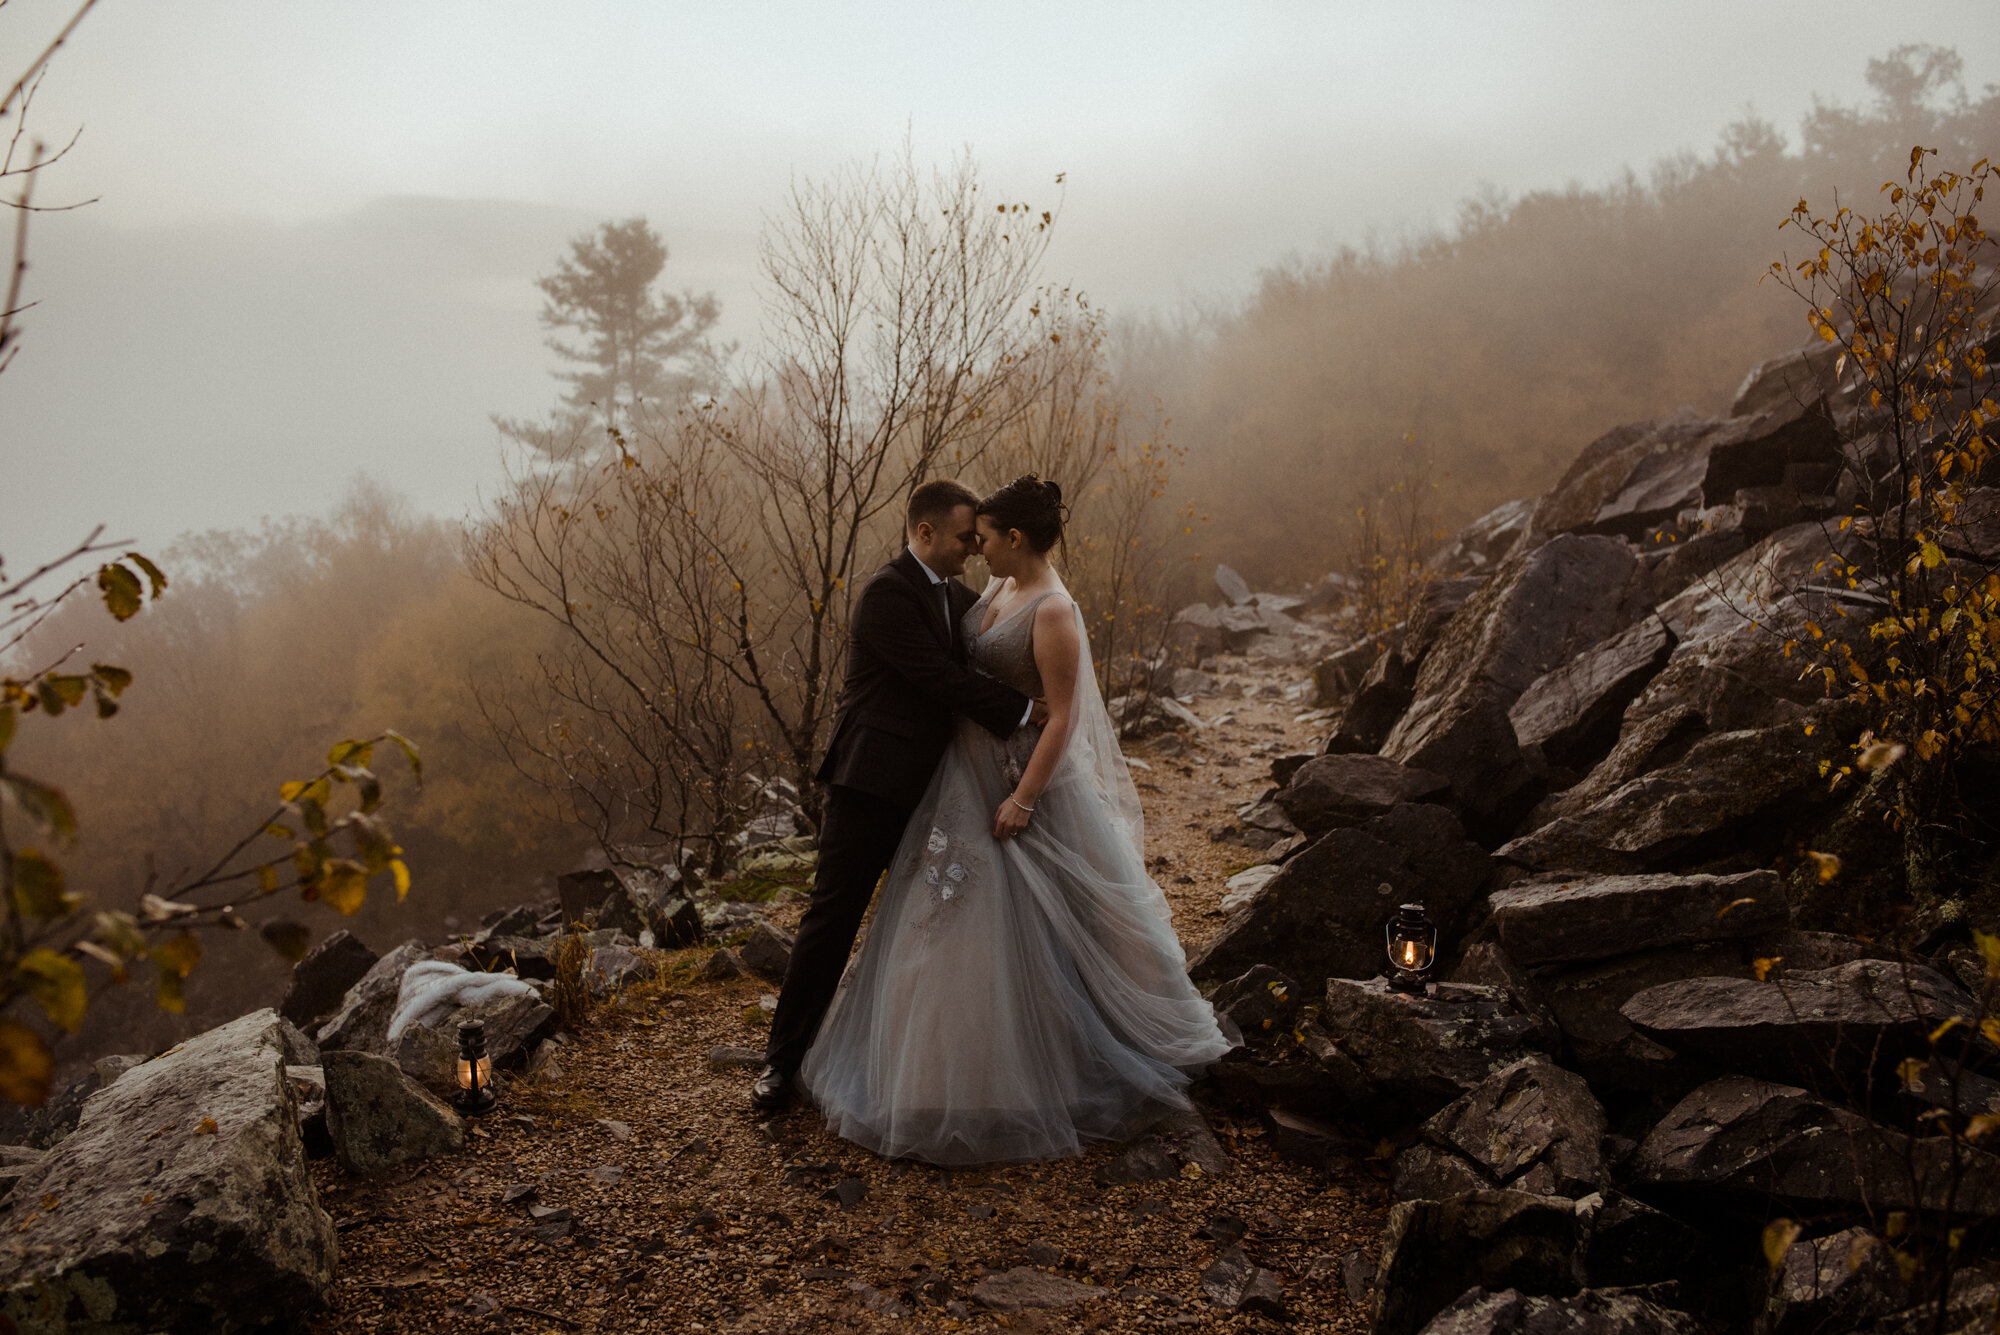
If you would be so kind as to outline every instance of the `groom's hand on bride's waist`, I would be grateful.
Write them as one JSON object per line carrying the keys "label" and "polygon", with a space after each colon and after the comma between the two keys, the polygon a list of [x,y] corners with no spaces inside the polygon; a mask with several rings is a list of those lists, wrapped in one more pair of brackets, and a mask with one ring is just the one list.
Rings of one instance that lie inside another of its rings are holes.
{"label": "groom's hand on bride's waist", "polygon": [[1038,727],[1046,726],[1049,716],[1049,710],[1045,699],[1038,697],[1032,699],[1027,722],[1032,725]]}

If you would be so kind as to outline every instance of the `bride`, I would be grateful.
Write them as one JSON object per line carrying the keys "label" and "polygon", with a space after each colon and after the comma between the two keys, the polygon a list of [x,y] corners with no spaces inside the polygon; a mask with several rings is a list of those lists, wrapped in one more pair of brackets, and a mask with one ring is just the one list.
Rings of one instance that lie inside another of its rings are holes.
{"label": "bride", "polygon": [[1048,705],[1048,722],[1004,741],[962,719],[890,866],[867,937],[800,1071],[800,1082],[838,1134],[880,1154],[952,1165],[1032,1160],[1077,1154],[1088,1139],[1125,1139],[1169,1110],[1188,1107],[1188,1075],[1228,1050],[1212,1009],[1190,984],[1166,899],[1145,871],[1140,805],[1095,680],[1080,613],[1047,557],[1063,529],[1060,488],[1027,475],[978,505],[978,539],[993,579],[958,628],[975,666]]}

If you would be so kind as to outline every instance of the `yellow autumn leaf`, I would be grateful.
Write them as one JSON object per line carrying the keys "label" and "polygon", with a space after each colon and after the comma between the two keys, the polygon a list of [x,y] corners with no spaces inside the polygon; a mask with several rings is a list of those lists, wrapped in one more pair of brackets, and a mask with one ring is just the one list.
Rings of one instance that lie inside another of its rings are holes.
{"label": "yellow autumn leaf", "polygon": [[1770,1222],[1763,1231],[1762,1240],[1763,1253],[1771,1270],[1775,1272],[1782,1266],[1785,1257],[1802,1232],[1802,1227],[1792,1219],[1780,1218]]}

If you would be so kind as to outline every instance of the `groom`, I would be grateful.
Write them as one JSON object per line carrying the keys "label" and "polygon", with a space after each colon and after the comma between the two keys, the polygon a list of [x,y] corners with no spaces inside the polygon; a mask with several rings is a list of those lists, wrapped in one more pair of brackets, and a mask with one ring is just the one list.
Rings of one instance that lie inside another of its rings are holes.
{"label": "groom", "polygon": [[845,681],[828,750],[816,777],[828,786],[822,810],[818,864],[811,902],[800,924],[769,1037],[762,1071],[751,1089],[756,1110],[773,1113],[790,1105],[798,1071],[836,992],[863,915],[956,728],[954,714],[963,714],[1003,739],[1028,720],[1033,703],[1021,693],[972,669],[956,628],[977,597],[955,578],[977,549],[976,496],[956,480],[937,479],[917,487],[908,501],[905,551],[869,578],[854,604]]}

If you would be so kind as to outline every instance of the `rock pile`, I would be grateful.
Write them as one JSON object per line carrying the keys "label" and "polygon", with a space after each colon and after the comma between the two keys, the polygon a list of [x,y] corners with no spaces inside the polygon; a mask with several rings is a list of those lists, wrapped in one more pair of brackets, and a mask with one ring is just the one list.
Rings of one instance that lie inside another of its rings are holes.
{"label": "rock pile", "polygon": [[[1225,924],[1189,961],[1245,1043],[1213,1072],[1219,1096],[1256,1109],[1279,1151],[1307,1162],[1349,1164],[1386,1140],[1395,1198],[1375,1286],[1374,1329],[1392,1335],[1571,1329],[1609,1332],[1903,1328],[1921,1294],[1894,1263],[1883,1219],[1898,1210],[1919,1229],[2000,1219],[2000,1154],[1938,1134],[1935,1113],[2000,1115],[1992,1036],[1973,1034],[1984,970],[1948,939],[1927,956],[1802,926],[1797,914],[1817,876],[1797,845],[1846,818],[1820,767],[1849,756],[1863,720],[1801,678],[1783,648],[1809,621],[1867,608],[1873,573],[1852,530],[1821,521],[1852,503],[1837,484],[1845,447],[1817,354],[1799,353],[1756,369],[1723,419],[1681,415],[1617,429],[1588,446],[1550,492],[1481,517],[1434,558],[1431,583],[1406,623],[1365,637],[1317,591],[1291,605],[1218,574],[1230,603],[1182,613],[1181,642],[1197,652],[1255,652],[1265,636],[1326,638],[1315,681],[1330,711],[1320,753],[1272,768],[1276,786],[1241,819],[1272,831],[1265,863],[1232,879]],[[1383,982],[1385,922],[1403,902],[1421,901],[1441,932],[1438,980],[1416,995]],[[1757,1233],[1779,1216],[1810,1220],[1770,1281]],[[1973,492],[1970,511],[2000,513],[2000,488]],[[1984,1294],[1996,1280],[1975,1267],[1958,1287]]]}

